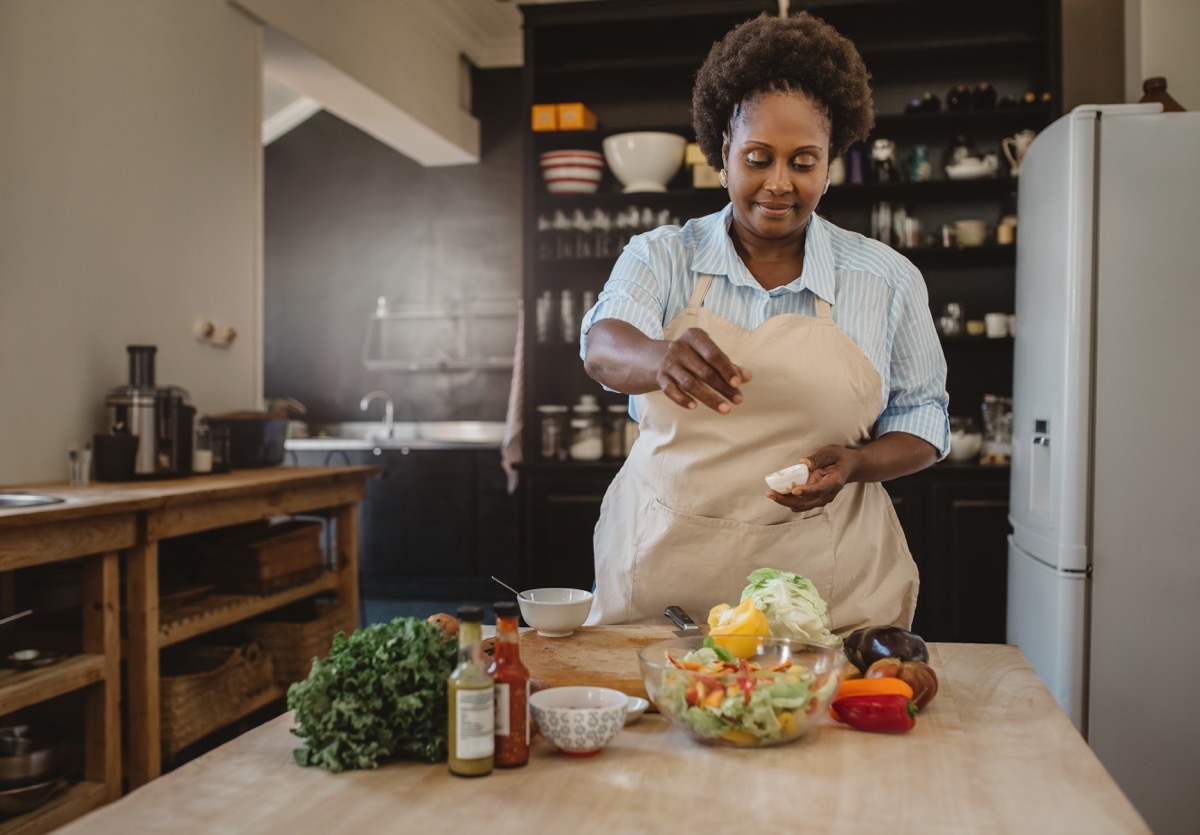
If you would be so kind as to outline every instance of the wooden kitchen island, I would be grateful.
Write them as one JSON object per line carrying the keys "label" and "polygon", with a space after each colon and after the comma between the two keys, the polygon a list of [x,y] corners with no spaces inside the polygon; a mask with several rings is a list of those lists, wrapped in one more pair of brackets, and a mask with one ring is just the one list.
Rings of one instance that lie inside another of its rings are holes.
{"label": "wooden kitchen island", "polygon": [[336,774],[295,765],[292,752],[300,740],[290,734],[291,715],[282,716],[59,831],[64,835],[126,835],[131,832],[212,833],[371,833],[376,832],[605,833],[827,832],[832,833],[1113,833],[1150,831],[1070,723],[1016,647],[1002,645],[933,644],[930,661],[941,676],[941,691],[909,734],[895,736],[858,732],[826,720],[805,739],[776,749],[739,750],[701,746],[655,713],[630,724],[598,757],[569,759],[537,739],[528,766],[473,780],[451,777],[444,764],[393,763],[377,770]]}
{"label": "wooden kitchen island", "polygon": [[[159,650],[317,595],[331,595],[358,620],[358,507],[373,467],[275,467],[174,480],[95,484],[77,488],[60,483],[5,488],[9,492],[34,492],[58,497],[61,503],[0,511],[0,572],[16,572],[41,565],[80,561],[83,574],[82,652],[51,666],[27,672],[0,672],[0,715],[80,690],[85,692],[84,779],[36,810],[0,822],[0,835],[43,832],[121,794],[123,771],[126,783],[135,788],[157,777],[161,770]],[[180,607],[159,606],[159,546],[168,539],[294,514],[318,514],[330,520],[336,532],[333,560],[314,580],[269,594],[215,594]],[[279,699],[283,691],[265,693]],[[119,694],[125,703],[123,722]]]}

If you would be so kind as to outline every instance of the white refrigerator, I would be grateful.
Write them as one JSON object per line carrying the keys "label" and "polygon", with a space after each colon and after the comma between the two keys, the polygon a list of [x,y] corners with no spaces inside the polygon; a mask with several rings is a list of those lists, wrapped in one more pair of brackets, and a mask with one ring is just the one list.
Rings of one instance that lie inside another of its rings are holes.
{"label": "white refrigerator", "polygon": [[1019,182],[1013,416],[1007,631],[1155,833],[1200,832],[1200,113],[1165,113],[1156,105],[1080,106],[1038,134],[1022,162]]}

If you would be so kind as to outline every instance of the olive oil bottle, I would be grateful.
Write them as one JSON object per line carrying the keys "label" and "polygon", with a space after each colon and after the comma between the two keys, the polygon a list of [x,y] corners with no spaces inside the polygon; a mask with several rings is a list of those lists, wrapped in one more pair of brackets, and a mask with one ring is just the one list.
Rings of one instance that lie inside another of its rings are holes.
{"label": "olive oil bottle", "polygon": [[481,646],[483,612],[479,606],[461,606],[457,613],[460,622],[458,662],[447,683],[449,705],[448,716],[449,768],[451,773],[461,776],[483,776],[492,772],[494,764],[494,725],[495,721],[494,682],[487,673]]}

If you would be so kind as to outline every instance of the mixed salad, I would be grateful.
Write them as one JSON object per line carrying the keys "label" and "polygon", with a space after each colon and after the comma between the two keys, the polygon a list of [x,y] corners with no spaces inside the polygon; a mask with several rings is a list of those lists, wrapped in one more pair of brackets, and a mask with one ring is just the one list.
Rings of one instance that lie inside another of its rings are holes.
{"label": "mixed salad", "polygon": [[820,704],[826,703],[838,686],[840,676],[828,675],[821,681],[808,669],[789,660],[767,667],[750,660],[738,658],[708,637],[702,648],[689,652],[681,658],[667,657],[673,668],[666,671],[656,698],[659,708],[681,720],[699,737],[742,746],[763,746],[796,738],[815,720]]}

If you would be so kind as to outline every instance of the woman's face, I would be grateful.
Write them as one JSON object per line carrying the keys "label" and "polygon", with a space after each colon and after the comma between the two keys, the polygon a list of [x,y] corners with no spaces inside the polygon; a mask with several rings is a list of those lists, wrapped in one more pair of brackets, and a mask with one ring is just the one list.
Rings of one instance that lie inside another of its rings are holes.
{"label": "woman's face", "polygon": [[797,92],[760,94],[742,104],[734,118],[722,150],[735,221],[741,234],[774,242],[802,235],[826,185],[829,159],[830,125],[828,117],[807,96]]}

